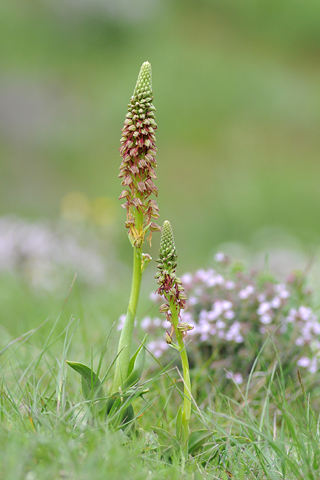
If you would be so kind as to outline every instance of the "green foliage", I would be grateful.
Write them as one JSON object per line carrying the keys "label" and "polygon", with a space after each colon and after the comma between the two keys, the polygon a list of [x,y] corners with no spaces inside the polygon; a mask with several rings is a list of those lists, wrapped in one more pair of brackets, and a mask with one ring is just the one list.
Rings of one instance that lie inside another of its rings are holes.
{"label": "green foliage", "polygon": [[176,419],[176,438],[179,444],[182,440],[182,427],[183,429],[182,421],[183,423],[182,414],[183,410],[182,409],[182,405],[180,405],[177,412]]}
{"label": "green foliage", "polygon": [[[85,365],[79,362],[67,361],[68,365],[81,375],[82,394],[86,400],[90,400],[94,401],[98,398],[105,396],[103,390],[102,385],[98,377],[92,369]],[[102,410],[104,407],[103,402],[95,402],[94,407],[97,410]]]}
{"label": "green foliage", "polygon": [[123,385],[124,390],[139,382],[143,373],[144,369],[146,353],[145,344],[147,336],[146,334],[143,340],[133,356],[131,358],[129,363],[128,372],[128,376]]}
{"label": "green foliage", "polygon": [[208,444],[208,440],[211,438],[212,434],[209,430],[203,429],[198,429],[200,430],[195,430],[191,432],[189,439],[189,441],[188,450],[191,455],[197,454],[198,452],[202,450],[203,446]]}
{"label": "green foliage", "polygon": [[[125,424],[127,425],[134,421],[135,414],[131,403],[137,396],[147,392],[149,390],[140,389],[138,385],[144,369],[145,357],[145,345],[146,335],[143,341],[133,356],[130,361],[127,380],[123,383],[123,390],[121,394],[117,393],[113,393],[110,397],[106,397],[102,384],[96,373],[89,367],[79,362],[67,361],[67,364],[81,376],[82,393],[84,397],[88,402],[89,408],[95,416],[97,412],[103,420],[106,415],[111,417],[110,425],[114,427]],[[102,380],[106,381],[107,373]],[[100,361],[99,370],[101,365],[101,359]]]}
{"label": "green foliage", "polygon": [[[128,389],[123,399],[106,397],[108,415],[99,418],[89,407],[96,401],[91,396],[84,400],[77,377],[68,369],[62,369],[66,356],[78,356],[89,349],[88,340],[83,343],[73,341],[77,333],[69,328],[61,337],[58,323],[51,332],[52,343],[48,342],[47,325],[20,340],[8,339],[8,347],[1,356],[0,378],[1,395],[0,400],[0,461],[2,478],[9,480],[30,478],[41,479],[44,475],[59,478],[62,472],[66,478],[105,478],[106,471],[116,479],[129,474],[132,479],[145,478],[152,473],[152,478],[201,479],[206,476],[214,478],[239,478],[245,480],[300,480],[304,478],[315,480],[319,479],[320,443],[318,427],[320,390],[317,384],[310,393],[302,371],[300,383],[285,376],[279,363],[262,369],[257,358],[244,394],[236,386],[230,397],[217,389],[206,371],[195,372],[193,377],[194,407],[190,425],[189,452],[183,464],[179,459],[181,446],[176,436],[177,414],[180,404],[175,371],[170,366],[152,378],[152,373],[143,389],[149,388],[149,392],[141,397],[135,389]],[[88,389],[97,385],[97,380],[92,371],[101,372],[99,357],[94,356],[92,368],[76,366],[84,375]],[[46,350],[37,350],[39,360],[37,364],[33,361],[35,346],[49,344]],[[112,368],[113,360],[107,351],[105,358],[109,363],[108,371]],[[208,389],[205,398],[200,392],[205,383]],[[134,434],[131,426],[134,419],[136,429]],[[260,350],[260,361],[264,356],[264,350]],[[136,406],[133,414],[131,399]],[[105,386],[111,386],[107,377]],[[59,370],[55,368],[58,359]]]}

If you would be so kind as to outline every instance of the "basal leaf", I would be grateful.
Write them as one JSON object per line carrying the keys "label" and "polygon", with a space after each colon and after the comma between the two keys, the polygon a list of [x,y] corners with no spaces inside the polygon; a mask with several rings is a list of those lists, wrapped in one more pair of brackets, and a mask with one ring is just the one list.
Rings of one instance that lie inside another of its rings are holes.
{"label": "basal leaf", "polygon": [[139,381],[142,375],[144,369],[146,350],[144,344],[146,340],[146,335],[141,344],[133,356],[130,361],[129,366],[128,372],[130,372],[128,376],[123,385],[123,389],[125,390]]}
{"label": "basal leaf", "polygon": [[146,334],[143,339],[140,345],[132,357],[131,357],[128,368],[128,377],[132,372],[134,368],[136,360],[138,356],[142,349],[144,350],[146,349],[143,349],[145,342],[146,342],[147,334]]}
{"label": "basal leaf", "polygon": [[78,373],[81,375],[82,387],[82,392],[85,399],[92,399],[100,397],[104,397],[102,385],[98,377],[94,371],[89,367],[81,363],[77,362],[69,361],[65,362]]}
{"label": "basal leaf", "polygon": [[180,405],[177,413],[176,420],[176,438],[178,442],[180,442],[182,437],[182,406]]}
{"label": "basal leaf", "polygon": [[212,437],[212,433],[205,429],[200,429],[202,430],[196,430],[190,433],[188,448],[190,454],[194,453],[198,450]]}

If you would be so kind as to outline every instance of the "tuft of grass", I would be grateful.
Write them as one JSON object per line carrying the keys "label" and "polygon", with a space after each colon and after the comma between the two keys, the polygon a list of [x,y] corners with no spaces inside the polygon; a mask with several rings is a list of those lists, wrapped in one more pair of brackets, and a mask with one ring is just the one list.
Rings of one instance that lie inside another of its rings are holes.
{"label": "tuft of grass", "polygon": [[[10,343],[1,356],[0,379],[0,452],[1,478],[8,480],[53,478],[62,479],[103,479],[107,474],[116,479],[129,474],[130,478],[175,479],[258,479],[283,480],[299,479],[317,480],[319,476],[320,449],[319,444],[319,415],[314,406],[317,393],[311,394],[300,375],[294,382],[284,374],[278,354],[275,349],[275,361],[262,369],[265,345],[261,348],[251,371],[246,389],[242,390],[235,384],[235,393],[232,397],[219,390],[203,368],[201,374],[194,371],[190,446],[191,452],[182,463],[175,437],[175,424],[176,412],[181,400],[181,379],[174,360],[165,368],[158,368],[148,381],[144,380],[143,386],[153,392],[136,399],[135,430],[111,428],[109,421],[98,421],[89,406],[94,404],[89,400],[84,401],[79,386],[77,375],[66,369],[65,360],[76,338],[77,323],[72,317],[61,333],[58,327],[58,318],[48,335],[43,325]],[[109,341],[100,353],[92,353],[92,364],[97,370],[99,364],[108,361]],[[43,348],[34,350],[35,336],[43,337]],[[207,386],[207,396],[199,395],[205,382]]]}

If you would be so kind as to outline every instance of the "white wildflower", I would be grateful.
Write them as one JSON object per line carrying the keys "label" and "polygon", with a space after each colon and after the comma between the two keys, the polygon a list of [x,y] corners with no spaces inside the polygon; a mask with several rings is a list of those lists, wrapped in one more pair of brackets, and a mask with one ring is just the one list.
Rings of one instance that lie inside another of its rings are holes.
{"label": "white wildflower", "polygon": [[217,252],[214,257],[214,260],[219,263],[220,263],[224,262],[227,258],[225,254],[222,252]]}
{"label": "white wildflower", "polygon": [[217,329],[221,330],[221,329],[225,328],[226,324],[226,323],[221,320],[218,320],[216,323],[216,325]]}
{"label": "white wildflower", "polygon": [[191,285],[192,285],[193,281],[193,275],[190,273],[185,273],[181,278],[183,285],[187,287]]}
{"label": "white wildflower", "polygon": [[271,305],[269,302],[262,302],[257,310],[257,314],[259,315],[263,315],[270,311]]}
{"label": "white wildflower", "polygon": [[148,343],[147,347],[148,349],[156,359],[162,356],[164,352],[168,349],[168,345],[165,340],[158,340],[156,341],[152,341]]}
{"label": "white wildflower", "polygon": [[144,317],[141,322],[141,328],[146,331],[148,330],[152,323],[152,321],[150,317],[148,316],[146,317]]}
{"label": "white wildflower", "polygon": [[311,362],[309,358],[304,356],[300,358],[297,362],[297,366],[300,366],[306,368],[309,366]]}
{"label": "white wildflower", "polygon": [[238,372],[239,373],[234,373],[231,371],[227,371],[226,373],[226,377],[227,379],[231,379],[237,384],[242,384],[243,382],[243,378],[242,374]]}
{"label": "white wildflower", "polygon": [[118,321],[117,330],[121,331],[123,327],[125,322],[126,316],[127,315],[123,314],[119,317]]}
{"label": "white wildflower", "polygon": [[253,286],[252,285],[248,285],[248,286],[241,290],[238,295],[239,295],[239,298],[244,299],[246,299],[253,294],[255,290]]}
{"label": "white wildflower", "polygon": [[276,297],[278,296],[274,297],[271,301],[271,305],[273,309],[278,309],[281,305],[281,301],[280,297]]}
{"label": "white wildflower", "polygon": [[260,318],[260,322],[264,324],[270,324],[272,322],[272,318],[271,315],[267,314],[262,314]]}
{"label": "white wildflower", "polygon": [[228,310],[226,311],[225,311],[223,315],[225,319],[230,320],[232,320],[235,316],[235,312],[232,310]]}
{"label": "white wildflower", "polygon": [[310,318],[312,314],[312,310],[308,307],[301,305],[298,310],[298,314],[301,319],[305,321],[308,321]]}

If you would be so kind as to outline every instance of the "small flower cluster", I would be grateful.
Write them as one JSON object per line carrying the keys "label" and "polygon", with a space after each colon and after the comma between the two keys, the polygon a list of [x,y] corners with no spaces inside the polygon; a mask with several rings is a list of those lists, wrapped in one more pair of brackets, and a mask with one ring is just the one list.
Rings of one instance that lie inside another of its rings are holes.
{"label": "small flower cluster", "polygon": [[152,103],[153,98],[151,79],[151,66],[149,62],[144,62],[140,71],[134,93],[128,106],[128,110],[122,131],[120,154],[123,158],[120,168],[119,176],[122,180],[122,186],[126,187],[118,198],[127,200],[122,206],[127,210],[127,217],[126,226],[129,231],[129,238],[134,246],[141,247],[143,243],[145,234],[149,228],[151,233],[161,228],[150,219],[159,217],[157,201],[149,198],[151,194],[158,195],[158,190],[153,181],[156,177],[155,169],[157,165],[155,159],[156,152],[155,137],[156,125],[154,112],[155,108]]}
{"label": "small flower cluster", "polygon": [[[169,221],[164,221],[162,228],[159,259],[157,260],[158,266],[158,270],[156,277],[159,287],[155,293],[161,297],[164,297],[167,302],[161,305],[159,309],[160,313],[165,313],[167,319],[171,325],[171,332],[166,331],[166,343],[172,346],[172,338],[174,331],[178,339],[182,343],[188,331],[193,330],[194,327],[183,321],[181,316],[182,312],[186,305],[186,301],[187,297],[180,278],[176,276],[177,260],[177,256],[173,233],[171,225]],[[159,349],[154,350],[159,352]]]}
{"label": "small flower cluster", "polygon": [[[193,364],[201,364],[210,358],[212,368],[218,376],[223,371],[223,378],[232,379],[237,383],[241,383],[250,370],[259,350],[270,335],[273,339],[264,348],[263,358],[266,363],[273,361],[275,356],[273,342],[277,348],[287,369],[293,369],[298,366],[307,368],[310,373],[315,372],[320,366],[320,325],[318,316],[314,313],[309,305],[311,292],[305,287],[305,278],[298,274],[291,275],[286,282],[280,282],[269,273],[256,271],[246,272],[242,266],[231,261],[226,255],[219,253],[216,257],[217,269],[201,269],[192,274],[187,272],[181,278],[188,296],[188,302],[180,313],[180,321],[193,324],[195,328],[189,334],[191,338],[189,349]],[[148,317],[142,320],[141,326],[153,336],[152,341],[153,351],[157,351],[157,356],[161,356],[166,348],[161,327],[162,322],[157,318]],[[158,303],[164,287],[160,287],[156,294],[152,294],[152,300]],[[167,291],[172,291],[171,278],[168,270],[165,284]],[[156,333],[161,340],[154,338]]]}
{"label": "small flower cluster", "polygon": [[[156,292],[158,295],[163,296],[167,299],[171,298],[178,309],[178,313],[185,308],[186,300],[187,298],[182,285],[181,279],[176,276],[177,256],[171,225],[169,221],[165,221],[162,228],[159,259],[157,260],[158,266],[158,270],[156,277],[159,287]],[[163,313],[168,313],[170,307],[168,304],[164,304],[160,307],[159,311]]]}

